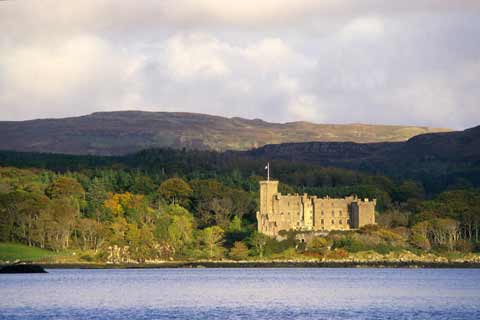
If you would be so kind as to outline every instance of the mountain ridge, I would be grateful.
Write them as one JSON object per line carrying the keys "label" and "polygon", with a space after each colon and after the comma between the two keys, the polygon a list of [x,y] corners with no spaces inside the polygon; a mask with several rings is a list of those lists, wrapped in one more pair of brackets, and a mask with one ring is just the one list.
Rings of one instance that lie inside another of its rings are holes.
{"label": "mountain ridge", "polygon": [[438,132],[449,132],[449,129],[414,126],[377,125],[365,124],[319,124],[303,121],[280,123],[268,122],[261,119],[248,119],[237,117],[230,118],[214,115],[186,112],[169,112],[135,111],[96,112],[88,115],[76,117],[40,119],[21,121],[0,121],[0,149],[4,150],[95,155],[122,155],[150,148],[169,148],[225,151],[226,150],[249,150],[269,144],[316,141],[335,141],[342,142],[349,141],[361,143],[393,141],[403,141],[419,134]]}

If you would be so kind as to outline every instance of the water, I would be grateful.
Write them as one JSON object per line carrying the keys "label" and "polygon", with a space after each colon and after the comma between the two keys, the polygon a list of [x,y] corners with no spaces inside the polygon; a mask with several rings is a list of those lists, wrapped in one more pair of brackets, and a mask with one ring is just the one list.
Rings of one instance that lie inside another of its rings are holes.
{"label": "water", "polygon": [[251,320],[266,319],[472,319],[480,319],[480,270],[476,269],[136,269],[132,270],[48,270],[49,274],[17,275],[0,275],[0,319],[247,319]]}

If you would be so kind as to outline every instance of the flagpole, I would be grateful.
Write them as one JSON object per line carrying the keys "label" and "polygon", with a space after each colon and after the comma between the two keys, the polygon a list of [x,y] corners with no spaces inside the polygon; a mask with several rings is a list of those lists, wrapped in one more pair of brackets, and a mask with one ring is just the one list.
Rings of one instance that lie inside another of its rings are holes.
{"label": "flagpole", "polygon": [[269,162],[267,162],[267,181],[271,180],[270,179],[270,171]]}

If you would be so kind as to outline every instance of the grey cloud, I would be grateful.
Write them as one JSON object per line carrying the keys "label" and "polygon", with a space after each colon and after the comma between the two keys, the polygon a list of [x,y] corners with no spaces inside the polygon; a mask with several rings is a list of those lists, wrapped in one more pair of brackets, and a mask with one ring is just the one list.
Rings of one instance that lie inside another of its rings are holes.
{"label": "grey cloud", "polygon": [[42,117],[78,115],[100,110],[138,109],[200,112],[281,121],[301,120],[342,123],[358,122],[425,125],[460,128],[477,125],[480,118],[479,97],[480,45],[476,39],[480,33],[480,1],[457,1],[421,0],[413,2],[369,0],[290,1],[284,0],[246,1],[228,3],[218,0],[144,1],[137,3],[130,1],[86,1],[72,2],[44,0],[0,2],[0,109],[3,121]]}

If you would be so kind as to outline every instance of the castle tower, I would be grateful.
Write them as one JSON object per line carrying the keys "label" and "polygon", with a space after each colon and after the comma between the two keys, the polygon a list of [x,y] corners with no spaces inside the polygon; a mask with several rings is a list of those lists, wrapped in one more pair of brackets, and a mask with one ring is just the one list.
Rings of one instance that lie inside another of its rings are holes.
{"label": "castle tower", "polygon": [[258,231],[271,236],[275,236],[277,231],[276,232],[275,223],[270,222],[270,217],[271,219],[273,215],[274,205],[274,197],[278,192],[278,181],[266,180],[268,181],[260,181],[260,201],[259,205],[260,209],[257,213]]}
{"label": "castle tower", "polygon": [[269,180],[267,181],[260,181],[260,214],[271,214],[273,211],[273,201],[274,195],[278,193],[278,183],[280,182],[276,181]]}

